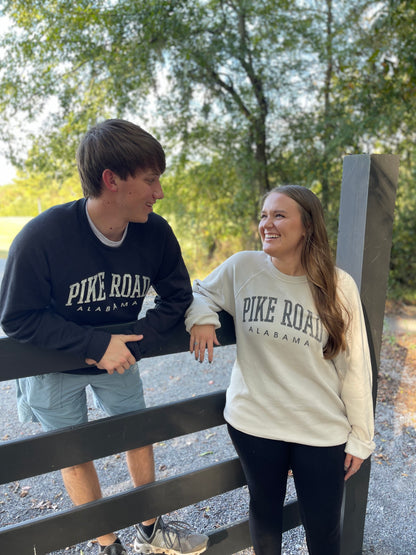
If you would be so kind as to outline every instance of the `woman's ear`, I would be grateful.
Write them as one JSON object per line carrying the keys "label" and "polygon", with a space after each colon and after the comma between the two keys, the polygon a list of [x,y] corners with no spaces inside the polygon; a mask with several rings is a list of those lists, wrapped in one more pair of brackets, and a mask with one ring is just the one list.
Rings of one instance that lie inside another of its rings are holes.
{"label": "woman's ear", "polygon": [[102,174],[102,180],[105,187],[107,189],[110,191],[114,192],[118,190],[118,176],[113,171],[109,169],[105,169]]}

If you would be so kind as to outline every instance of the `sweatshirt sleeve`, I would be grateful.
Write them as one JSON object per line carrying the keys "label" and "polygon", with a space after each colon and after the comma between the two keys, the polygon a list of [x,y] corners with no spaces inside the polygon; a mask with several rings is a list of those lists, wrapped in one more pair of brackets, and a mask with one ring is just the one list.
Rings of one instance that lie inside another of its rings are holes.
{"label": "sweatshirt sleeve", "polygon": [[193,302],[186,312],[185,319],[185,325],[188,333],[194,325],[213,324],[217,330],[220,326],[218,314],[222,309],[233,316],[235,315],[235,261],[236,255],[234,255],[219,266],[203,280],[195,280],[193,286]]}
{"label": "sweatshirt sleeve", "polygon": [[351,427],[345,451],[350,454],[365,459],[370,456],[375,447],[373,439],[374,433],[374,418],[372,394],[372,370],[366,328],[360,296],[353,278],[343,271],[340,275],[340,284],[341,298],[349,311],[349,322],[346,335],[347,343],[347,349],[336,357],[334,363],[339,373],[343,376],[341,394],[341,398],[345,406],[347,418]]}
{"label": "sweatshirt sleeve", "polygon": [[111,337],[109,333],[89,326],[82,326],[67,320],[55,311],[52,302],[52,285],[50,281],[49,262],[41,243],[34,240],[33,235],[40,230],[27,226],[15,239],[9,252],[0,292],[0,320],[2,328],[8,336],[22,342],[27,342],[43,348],[61,350],[85,358],[100,360],[107,347]]}
{"label": "sweatshirt sleeve", "polygon": [[142,341],[127,344],[137,361],[150,351],[154,352],[163,344],[164,334],[170,330],[182,320],[186,311],[192,300],[192,290],[189,275],[182,257],[180,246],[171,228],[167,226],[168,231],[161,260],[160,268],[152,285],[157,294],[155,301],[155,307],[147,311],[145,317],[139,319],[131,332],[144,335]]}

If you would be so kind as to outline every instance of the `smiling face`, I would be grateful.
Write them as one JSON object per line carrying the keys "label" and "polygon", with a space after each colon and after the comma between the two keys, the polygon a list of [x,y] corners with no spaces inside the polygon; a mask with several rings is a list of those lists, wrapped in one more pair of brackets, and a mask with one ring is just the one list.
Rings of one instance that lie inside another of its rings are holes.
{"label": "smiling face", "polygon": [[259,232],[262,240],[264,252],[270,255],[273,263],[277,269],[284,273],[291,275],[300,275],[304,274],[301,262],[301,253],[304,240],[306,233],[302,220],[300,208],[296,201],[281,193],[273,192],[268,195],[264,201],[259,224]]}
{"label": "smiling face", "polygon": [[162,199],[164,196],[160,181],[160,173],[152,169],[137,170],[134,176],[130,175],[124,180],[116,175],[116,182],[118,189],[118,196],[117,203],[120,216],[125,218],[127,224],[129,222],[143,223],[147,222],[148,216],[153,210],[153,206],[157,200]]}

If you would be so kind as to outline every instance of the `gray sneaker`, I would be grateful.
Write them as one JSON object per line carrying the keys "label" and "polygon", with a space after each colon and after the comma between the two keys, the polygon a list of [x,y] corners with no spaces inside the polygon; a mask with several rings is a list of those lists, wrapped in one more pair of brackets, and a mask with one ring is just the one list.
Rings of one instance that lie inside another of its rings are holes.
{"label": "gray sneaker", "polygon": [[140,524],[135,526],[137,533],[134,543],[134,551],[137,553],[149,554],[156,553],[164,553],[167,555],[179,555],[183,554],[192,555],[198,555],[207,549],[208,536],[201,534],[194,533],[186,523],[175,521],[165,523],[161,517],[158,517],[155,523],[153,532],[151,536],[147,537],[143,531]]}

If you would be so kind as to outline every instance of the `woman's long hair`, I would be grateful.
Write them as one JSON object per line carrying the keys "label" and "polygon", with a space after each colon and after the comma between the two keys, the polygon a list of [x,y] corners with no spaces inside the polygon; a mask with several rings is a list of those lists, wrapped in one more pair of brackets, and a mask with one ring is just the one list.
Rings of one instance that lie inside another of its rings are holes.
{"label": "woman's long hair", "polygon": [[349,317],[337,294],[337,276],[334,262],[329,244],[322,205],[316,195],[305,187],[297,185],[285,185],[274,188],[265,194],[263,201],[272,193],[281,193],[295,201],[300,207],[302,222],[306,232],[301,254],[301,262],[310,284],[312,293],[319,316],[329,336],[323,351],[325,359],[331,359],[346,348],[346,342],[345,335],[348,322],[344,319]]}

